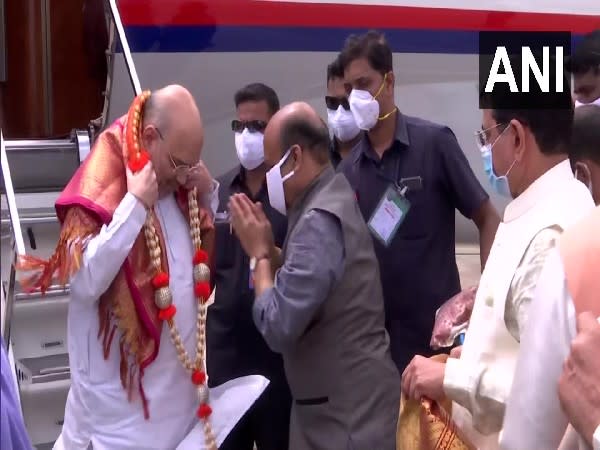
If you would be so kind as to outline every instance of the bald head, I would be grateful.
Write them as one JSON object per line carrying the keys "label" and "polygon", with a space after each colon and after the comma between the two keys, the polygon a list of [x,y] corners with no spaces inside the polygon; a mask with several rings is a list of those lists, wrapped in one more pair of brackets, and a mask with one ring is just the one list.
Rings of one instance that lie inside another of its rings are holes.
{"label": "bald head", "polygon": [[326,124],[311,106],[304,102],[294,102],[283,107],[273,116],[265,131],[265,149],[267,146],[279,149],[279,158],[294,145],[298,145],[312,156],[314,160],[320,164],[326,164],[329,160],[329,132]]}
{"label": "bald head", "polygon": [[185,88],[179,85],[170,85],[161,89],[154,91],[146,103],[144,117],[144,124],[152,124],[161,129],[161,131],[167,132],[171,126],[179,124],[193,126],[202,126],[199,110],[191,93]]}
{"label": "bald head", "polygon": [[164,184],[166,192],[177,186],[175,170],[179,166],[188,167],[197,164],[200,159],[204,135],[200,112],[192,95],[187,89],[179,85],[170,85],[153,92],[147,101],[144,108],[143,135],[144,143],[151,152],[153,164],[159,180],[159,185]]}

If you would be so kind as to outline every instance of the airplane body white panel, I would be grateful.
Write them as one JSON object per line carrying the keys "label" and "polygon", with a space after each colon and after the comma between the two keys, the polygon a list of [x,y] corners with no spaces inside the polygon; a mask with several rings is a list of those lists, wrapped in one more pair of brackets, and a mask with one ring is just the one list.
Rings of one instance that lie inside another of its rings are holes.
{"label": "airplane body white panel", "polygon": [[[325,117],[326,66],[333,60],[348,34],[375,28],[384,32],[394,52],[397,103],[403,113],[418,116],[451,126],[473,168],[485,188],[489,187],[485,178],[473,133],[480,128],[481,114],[478,108],[478,31],[483,30],[524,30],[571,31],[577,36],[600,26],[600,2],[589,0],[566,2],[559,0],[541,0],[522,2],[515,0],[430,0],[320,1],[316,0],[278,1],[222,0],[218,3],[195,0],[153,1],[121,0],[119,4],[142,88],[153,89],[172,83],[181,83],[191,90],[201,108],[206,129],[203,157],[213,173],[219,175],[237,164],[230,124],[235,112],[233,97],[236,90],[250,82],[263,82],[273,87],[284,104],[293,100],[307,100]],[[111,121],[125,112],[133,94],[122,57],[115,61],[115,78],[111,101]],[[476,244],[478,237],[474,225],[457,213],[457,242]],[[507,201],[492,194],[493,203],[502,211]]]}

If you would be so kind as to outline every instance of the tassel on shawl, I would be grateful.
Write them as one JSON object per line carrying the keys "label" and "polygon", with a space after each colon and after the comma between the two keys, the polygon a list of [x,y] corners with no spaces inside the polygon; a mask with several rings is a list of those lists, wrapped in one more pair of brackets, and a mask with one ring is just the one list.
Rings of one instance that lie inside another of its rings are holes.
{"label": "tassel on shawl", "polygon": [[67,213],[61,231],[58,243],[54,253],[47,261],[30,255],[19,255],[17,270],[37,273],[18,281],[25,292],[40,291],[44,294],[52,284],[55,277],[60,285],[65,286],[70,278],[81,266],[84,250],[89,239],[99,231],[99,224],[92,219],[81,208],[71,208]]}

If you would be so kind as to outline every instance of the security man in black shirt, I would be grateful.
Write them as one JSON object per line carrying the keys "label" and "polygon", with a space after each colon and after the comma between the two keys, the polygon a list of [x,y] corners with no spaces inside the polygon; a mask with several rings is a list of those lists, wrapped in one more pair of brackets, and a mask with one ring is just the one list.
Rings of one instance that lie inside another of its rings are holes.
{"label": "security man in black shirt", "polygon": [[461,287],[455,255],[455,209],[475,222],[479,230],[481,262],[484,266],[499,223],[499,217],[486,192],[478,181],[450,128],[421,119],[404,115],[395,107],[392,53],[382,34],[372,31],[363,36],[349,36],[340,57],[346,83],[350,84],[349,106],[359,127],[367,132],[337,169],[346,175],[355,191],[362,214],[371,231],[380,265],[386,312],[386,327],[390,336],[392,356],[401,374],[415,354],[427,356],[433,354],[429,345],[436,311],[442,303],[460,291]]}
{"label": "security man in black shirt", "polygon": [[253,283],[248,259],[229,223],[227,209],[230,196],[235,193],[244,193],[253,201],[259,201],[271,223],[276,246],[281,247],[285,238],[287,226],[286,218],[270,206],[266,186],[266,171],[264,164],[263,133],[269,120],[279,109],[279,101],[274,89],[260,83],[254,83],[243,88],[234,95],[237,117],[232,123],[235,146],[240,165],[219,178],[219,205],[215,219],[216,236],[215,255],[216,263],[215,272],[216,296],[207,318],[207,365],[210,369],[209,386],[216,386],[235,378],[250,375],[262,375],[271,380],[267,388],[227,437],[219,450],[252,450],[255,442],[258,450],[284,450],[288,448],[291,396],[284,372],[281,355],[271,351],[254,325],[251,310],[254,298]]}

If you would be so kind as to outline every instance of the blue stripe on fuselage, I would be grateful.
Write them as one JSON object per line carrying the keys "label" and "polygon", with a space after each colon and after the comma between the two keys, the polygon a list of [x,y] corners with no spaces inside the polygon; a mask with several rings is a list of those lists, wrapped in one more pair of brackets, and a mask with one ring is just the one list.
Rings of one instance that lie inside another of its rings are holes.
{"label": "blue stripe on fuselage", "polygon": [[[288,52],[292,51],[327,52],[339,51],[349,34],[366,32],[368,28],[308,27],[238,26],[216,26],[127,26],[126,32],[132,52],[182,53],[187,52]],[[385,35],[394,52],[403,53],[474,54],[478,53],[478,31],[423,29],[380,29]],[[574,45],[580,40],[580,36],[573,36]]]}
{"label": "blue stripe on fuselage", "polygon": [[[348,34],[364,32],[368,29],[352,28],[277,27],[235,26],[169,26],[165,27],[145,26],[128,26],[126,32],[132,52],[164,52],[168,53],[189,52],[246,52],[329,51],[333,52],[341,49]],[[388,41],[395,52],[471,54],[478,53],[478,35],[476,31],[380,29],[385,34]]]}

